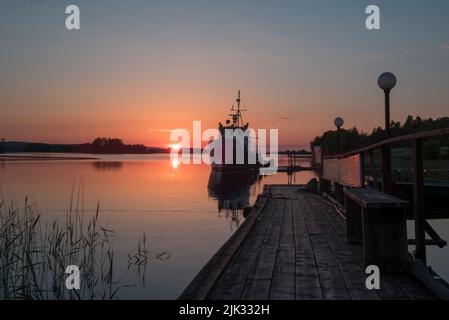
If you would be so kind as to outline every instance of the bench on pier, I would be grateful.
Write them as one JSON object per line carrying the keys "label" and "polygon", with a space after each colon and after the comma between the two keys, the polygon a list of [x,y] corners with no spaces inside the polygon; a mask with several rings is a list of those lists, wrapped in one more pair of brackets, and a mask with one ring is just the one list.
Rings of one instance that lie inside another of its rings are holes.
{"label": "bench on pier", "polygon": [[346,188],[344,191],[346,213],[347,235],[349,243],[363,243],[363,257],[365,265],[375,265],[387,272],[400,272],[406,270],[408,259],[406,217],[406,207],[410,204],[406,201],[384,193],[378,190],[369,188]]}

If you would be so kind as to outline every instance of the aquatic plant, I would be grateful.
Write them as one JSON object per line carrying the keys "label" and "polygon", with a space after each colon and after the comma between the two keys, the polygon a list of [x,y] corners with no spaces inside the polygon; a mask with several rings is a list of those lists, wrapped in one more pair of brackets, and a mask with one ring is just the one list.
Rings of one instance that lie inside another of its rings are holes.
{"label": "aquatic plant", "polygon": [[[60,300],[71,299],[116,299],[119,289],[125,287],[114,280],[114,262],[113,239],[115,235],[113,231],[101,225],[99,219],[100,207],[98,202],[95,213],[88,218],[84,211],[83,200],[83,192],[84,184],[81,183],[75,199],[73,187],[69,209],[63,218],[50,221],[44,221],[39,213],[34,199],[26,196],[23,210],[19,210],[12,202],[9,206],[0,197],[0,299],[56,299]],[[66,267],[76,265],[80,271],[80,290],[67,290],[66,285],[67,274]],[[150,260],[146,246],[146,236],[144,235],[143,244],[139,240],[138,247],[138,252],[133,259],[143,268]]]}

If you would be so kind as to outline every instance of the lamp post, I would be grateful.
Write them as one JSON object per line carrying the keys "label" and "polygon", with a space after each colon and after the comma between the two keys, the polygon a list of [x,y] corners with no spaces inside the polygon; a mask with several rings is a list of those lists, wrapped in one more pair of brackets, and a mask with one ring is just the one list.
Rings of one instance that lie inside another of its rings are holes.
{"label": "lamp post", "polygon": [[[385,97],[385,129],[387,138],[391,137],[390,136],[390,93],[392,89],[396,86],[397,80],[394,74],[389,72],[385,72],[379,76],[378,80],[378,84],[380,88],[384,91]],[[385,144],[382,148],[382,176],[383,188],[382,188],[385,193],[392,193],[393,189],[393,183],[391,177],[391,154],[390,147]]]}
{"label": "lamp post", "polygon": [[[339,160],[340,150],[340,135],[341,127],[343,126],[344,122],[343,118],[339,117],[338,117],[334,119],[334,124],[337,128],[337,153],[336,151]],[[342,205],[344,200],[343,187],[340,183],[334,182],[335,192],[335,198],[337,199],[338,203],[339,201]]]}
{"label": "lamp post", "polygon": [[390,137],[390,93],[392,89],[396,86],[397,80],[394,74],[389,72],[384,72],[386,73],[381,74],[378,79],[378,84],[380,88],[384,91],[385,97],[385,128],[387,136],[388,137]]}
{"label": "lamp post", "polygon": [[334,119],[334,124],[337,128],[337,155],[341,154],[340,153],[340,130],[344,123],[344,122],[343,118],[339,117],[338,117]]}

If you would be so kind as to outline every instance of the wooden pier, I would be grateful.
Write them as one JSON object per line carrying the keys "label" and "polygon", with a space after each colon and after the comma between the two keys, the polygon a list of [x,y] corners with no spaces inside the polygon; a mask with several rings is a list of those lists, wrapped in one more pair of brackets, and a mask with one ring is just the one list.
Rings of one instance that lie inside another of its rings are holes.
{"label": "wooden pier", "polygon": [[193,280],[180,297],[183,301],[190,299],[196,300],[209,299],[215,300],[246,299],[253,300],[280,299],[321,300],[334,299],[379,300],[432,299],[436,298],[429,290],[408,273],[381,273],[379,290],[368,290],[365,284],[366,278],[362,244],[350,244],[347,239],[345,218],[329,203],[318,196],[306,191],[304,187],[292,185],[272,185],[266,187],[242,226],[212,258]]}

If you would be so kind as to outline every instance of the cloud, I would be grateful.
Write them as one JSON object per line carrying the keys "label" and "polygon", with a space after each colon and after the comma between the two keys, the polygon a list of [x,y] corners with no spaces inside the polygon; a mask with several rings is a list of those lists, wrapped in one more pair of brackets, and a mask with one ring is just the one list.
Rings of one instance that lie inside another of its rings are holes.
{"label": "cloud", "polygon": [[170,133],[174,130],[170,129],[162,129],[150,128],[143,131],[146,133]]}
{"label": "cloud", "polygon": [[446,45],[441,45],[441,47],[439,48],[449,50],[449,44],[444,44]]}

